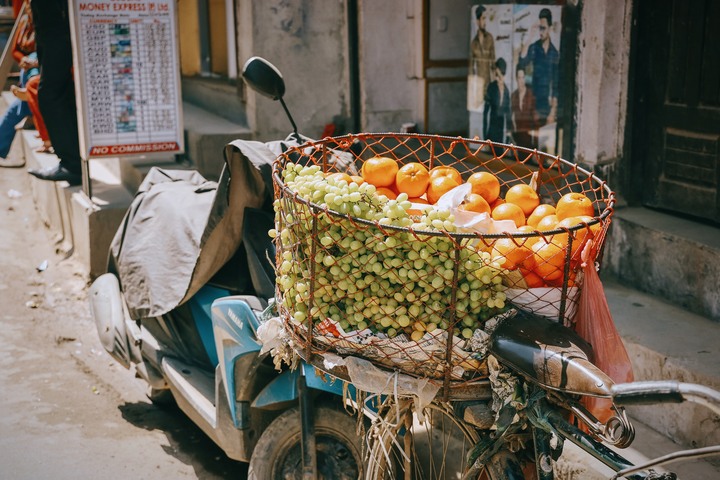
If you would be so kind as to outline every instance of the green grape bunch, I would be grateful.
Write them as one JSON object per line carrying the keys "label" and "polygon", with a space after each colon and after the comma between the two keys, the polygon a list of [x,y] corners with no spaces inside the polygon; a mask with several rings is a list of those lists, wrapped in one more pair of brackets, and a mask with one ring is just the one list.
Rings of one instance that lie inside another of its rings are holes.
{"label": "green grape bunch", "polygon": [[296,323],[314,325],[331,318],[346,332],[370,329],[374,333],[383,333],[391,338],[401,334],[412,340],[420,340],[426,332],[442,329],[467,339],[490,318],[507,309],[502,260],[493,258],[490,253],[478,248],[472,238],[460,240],[449,235],[457,231],[452,213],[426,204],[421,216],[411,215],[408,211],[419,207],[409,202],[407,194],[401,192],[395,200],[379,194],[370,183],[357,184],[323,173],[319,165],[303,166],[289,162],[281,172],[284,185],[281,194],[275,201],[276,228],[269,232],[277,245],[276,280],[282,306]]}

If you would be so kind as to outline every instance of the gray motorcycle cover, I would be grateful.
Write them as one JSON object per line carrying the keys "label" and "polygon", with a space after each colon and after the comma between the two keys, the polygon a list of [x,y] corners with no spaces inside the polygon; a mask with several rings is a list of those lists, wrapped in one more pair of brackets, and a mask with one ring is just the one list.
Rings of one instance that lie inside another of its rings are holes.
{"label": "gray motorcycle cover", "polygon": [[209,181],[194,171],[151,169],[142,183],[111,244],[108,268],[118,276],[131,317],[137,319],[164,315],[193,296],[233,255],[241,245],[245,207],[270,208],[273,200],[272,163],[283,150],[296,142],[276,142],[266,143],[237,140],[225,146],[225,166],[218,182]]}

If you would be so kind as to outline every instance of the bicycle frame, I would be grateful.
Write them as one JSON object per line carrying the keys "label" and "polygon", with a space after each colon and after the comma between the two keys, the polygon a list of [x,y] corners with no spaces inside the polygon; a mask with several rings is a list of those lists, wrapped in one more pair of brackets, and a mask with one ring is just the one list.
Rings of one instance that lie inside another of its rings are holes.
{"label": "bicycle frame", "polygon": [[[531,385],[526,403],[518,408],[507,404],[499,413],[496,433],[490,438],[481,441],[481,452],[463,479],[476,478],[482,467],[490,462],[494,462],[494,468],[505,473],[505,479],[525,479],[516,456],[502,453],[513,451],[509,444],[514,434],[527,435],[526,425],[530,425],[534,447],[534,457],[538,480],[551,480],[555,478],[552,463],[561,454],[565,440],[570,442],[615,472],[612,480],[623,478],[634,480],[673,480],[677,478],[673,472],[656,472],[651,468],[678,460],[711,456],[720,454],[720,445],[674,452],[651,460],[637,466],[602,443],[613,439],[599,439],[597,434],[588,434],[567,419],[569,413],[578,414],[575,403],[564,395],[551,392],[532,382],[527,383]],[[628,405],[694,402],[705,406],[720,415],[720,393],[704,386],[670,381],[649,381],[616,385],[612,389],[614,407],[617,415],[624,416],[622,407]],[[519,413],[525,421],[502,422],[502,418],[514,418]],[[624,438],[621,431],[616,438]]]}
{"label": "bicycle frame", "polygon": [[[632,463],[589,434],[584,432],[565,418],[570,411],[551,403],[547,398],[542,388],[537,388],[531,395],[526,408],[522,409],[522,413],[531,427],[534,446],[534,454],[538,480],[551,480],[555,478],[551,460],[556,460],[562,451],[564,441],[569,441],[616,472],[633,467]],[[486,444],[470,469],[463,478],[467,479],[475,478],[483,466],[492,460],[496,463],[495,468],[506,473],[507,478],[525,478],[516,459],[512,456],[502,456],[498,458],[497,453],[508,449],[507,445],[512,437],[522,431],[525,422],[516,422],[508,425],[499,425],[491,444]],[[633,480],[653,479],[662,478],[653,473],[648,475],[640,474],[629,476]],[[499,412],[498,417],[512,417],[518,412],[513,408],[506,405],[507,412]],[[560,440],[559,445],[554,439]]]}
{"label": "bicycle frame", "polygon": [[[554,479],[552,469],[548,472],[542,471],[541,466],[545,464],[546,460],[542,455],[549,450],[552,433],[561,439],[569,441],[616,472],[634,465],[611,449],[564,418],[560,411],[549,404],[545,399],[541,399],[527,411],[527,418],[533,426],[536,454],[536,463],[538,467],[538,480],[549,480]],[[641,480],[649,477],[645,475],[634,475],[628,478]]]}

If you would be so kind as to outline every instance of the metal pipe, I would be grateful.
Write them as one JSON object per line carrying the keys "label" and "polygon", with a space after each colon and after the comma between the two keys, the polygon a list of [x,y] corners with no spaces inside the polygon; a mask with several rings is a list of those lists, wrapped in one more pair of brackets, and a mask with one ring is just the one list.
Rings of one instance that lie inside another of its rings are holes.
{"label": "metal pipe", "polygon": [[317,480],[317,470],[316,441],[314,423],[314,412],[307,385],[305,379],[305,374],[301,372],[297,379],[299,403],[299,407],[301,419],[301,445],[303,468],[303,480]]}
{"label": "metal pipe", "polygon": [[[603,444],[597,441],[563,418],[559,412],[553,411],[548,411],[546,420],[549,427],[557,432],[563,438],[570,441],[579,447],[584,451],[609,467],[616,472],[622,469],[632,467],[632,463],[627,460]],[[645,478],[644,474],[643,476],[632,476],[631,479],[640,480]],[[545,423],[541,418],[533,419],[541,424]]]}
{"label": "metal pipe", "polygon": [[302,140],[298,133],[298,130],[296,124],[285,103],[282,97],[279,97],[279,100],[283,108],[291,123],[293,130],[294,135],[296,139],[299,143],[302,143]]}
{"label": "metal pipe", "polygon": [[538,428],[534,428],[533,430],[535,453],[536,469],[538,480],[553,480],[554,476],[553,469],[552,454],[550,444],[551,434]]}
{"label": "metal pipe", "polygon": [[720,454],[720,446],[713,446],[709,447],[706,447],[675,452],[653,459],[643,464],[621,470],[612,477],[612,480],[618,479],[630,474],[635,473],[654,467],[690,458],[697,459],[710,456],[714,456]]}

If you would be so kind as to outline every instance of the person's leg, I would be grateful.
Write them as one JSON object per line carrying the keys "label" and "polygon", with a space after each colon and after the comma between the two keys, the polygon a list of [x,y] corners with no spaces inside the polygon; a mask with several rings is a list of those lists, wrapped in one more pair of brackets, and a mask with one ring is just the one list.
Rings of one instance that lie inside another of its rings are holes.
{"label": "person's leg", "polygon": [[40,75],[32,77],[26,84],[27,102],[34,119],[36,127],[46,149],[51,143],[42,115],[39,108],[38,99],[38,90],[40,79]]}
{"label": "person's leg", "polygon": [[27,103],[23,102],[18,99],[15,99],[0,119],[0,157],[4,158],[7,156],[16,132],[15,127],[18,123],[30,113]]}
{"label": "person's leg", "polygon": [[72,64],[72,56],[70,40],[69,36],[61,36],[43,45],[43,53],[41,59],[41,71],[38,98],[40,111],[56,154],[60,159],[60,166],[72,173],[79,175],[81,171],[81,160],[79,146],[77,116],[74,85],[71,68]]}
{"label": "person's leg", "polygon": [[81,183],[81,161],[79,151],[78,131],[74,89],[71,70],[72,66],[72,54],[69,23],[67,11],[67,0],[33,0],[30,5],[32,10],[35,30],[36,50],[40,67],[41,78],[38,94],[39,107],[51,140],[56,145],[56,152],[61,161],[57,166],[45,169],[31,169],[27,172],[41,180],[58,181],[67,181],[73,184]]}

